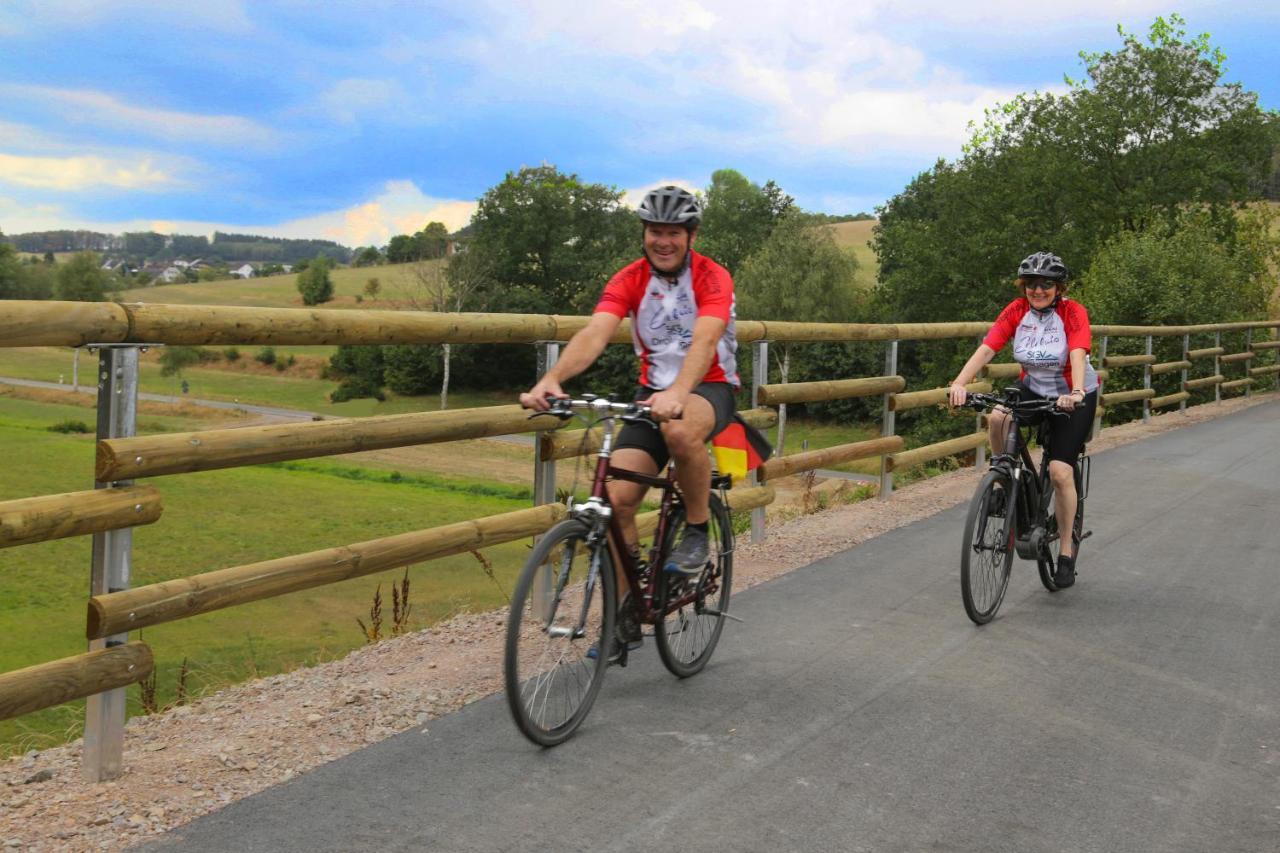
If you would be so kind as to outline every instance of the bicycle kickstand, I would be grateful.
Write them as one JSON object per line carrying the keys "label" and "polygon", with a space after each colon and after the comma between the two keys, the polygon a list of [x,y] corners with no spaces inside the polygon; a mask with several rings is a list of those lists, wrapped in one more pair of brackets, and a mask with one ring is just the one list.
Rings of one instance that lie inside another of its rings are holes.
{"label": "bicycle kickstand", "polygon": [[723,617],[730,620],[741,623],[745,623],[745,619],[736,616],[730,613],[720,611],[710,608],[704,608],[703,613],[718,617]]}

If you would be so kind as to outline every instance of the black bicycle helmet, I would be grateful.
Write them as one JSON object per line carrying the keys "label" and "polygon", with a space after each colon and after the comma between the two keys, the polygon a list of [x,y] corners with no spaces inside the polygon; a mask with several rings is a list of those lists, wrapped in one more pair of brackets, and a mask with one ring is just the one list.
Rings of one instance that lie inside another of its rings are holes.
{"label": "black bicycle helmet", "polygon": [[1037,252],[1026,257],[1019,265],[1017,274],[1019,278],[1030,277],[1039,277],[1060,282],[1066,281],[1069,275],[1068,268],[1059,256],[1046,252]]}
{"label": "black bicycle helmet", "polygon": [[638,207],[639,218],[646,223],[679,225],[691,228],[698,226],[701,220],[701,208],[695,196],[682,188],[672,185],[668,185],[650,191]]}

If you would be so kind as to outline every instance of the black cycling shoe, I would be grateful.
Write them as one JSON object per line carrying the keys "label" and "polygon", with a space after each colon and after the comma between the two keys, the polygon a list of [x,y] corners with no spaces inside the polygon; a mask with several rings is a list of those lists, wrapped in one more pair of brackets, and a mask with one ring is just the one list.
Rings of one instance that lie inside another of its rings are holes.
{"label": "black cycling shoe", "polygon": [[672,550],[664,567],[665,572],[692,578],[700,575],[709,558],[709,537],[707,532],[690,526],[686,526],[679,541]]}
{"label": "black cycling shoe", "polygon": [[1075,582],[1074,556],[1065,556],[1059,555],[1057,565],[1057,569],[1054,575],[1054,585],[1061,589],[1072,586]]}

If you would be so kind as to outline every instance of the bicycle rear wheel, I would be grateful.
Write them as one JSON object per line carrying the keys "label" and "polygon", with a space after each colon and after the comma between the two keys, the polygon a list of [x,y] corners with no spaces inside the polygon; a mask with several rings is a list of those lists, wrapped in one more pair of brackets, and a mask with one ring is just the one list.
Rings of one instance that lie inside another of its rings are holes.
{"label": "bicycle rear wheel", "polygon": [[615,611],[615,576],[607,545],[603,540],[589,546],[590,528],[582,521],[566,520],[555,526],[540,539],[524,566],[514,591],[507,628],[504,662],[505,697],[516,725],[527,738],[543,746],[555,746],[570,737],[587,715],[599,691],[613,642]]}
{"label": "bicycle rear wheel", "polygon": [[[722,632],[732,587],[734,537],[729,513],[716,494],[710,496],[709,555],[701,575],[696,579],[687,579],[660,570],[656,599],[662,603],[663,615],[655,626],[655,640],[661,660],[671,673],[682,678],[692,676],[703,669],[713,653]],[[684,506],[677,506],[673,511],[657,565],[661,568],[686,524]]]}
{"label": "bicycle rear wheel", "polygon": [[1007,589],[1014,551],[1012,518],[1014,510],[1010,497],[1010,480],[1000,471],[990,471],[983,478],[971,502],[965,524],[961,564],[961,586],[964,608],[970,619],[977,624],[986,624],[993,618],[1001,603]]}

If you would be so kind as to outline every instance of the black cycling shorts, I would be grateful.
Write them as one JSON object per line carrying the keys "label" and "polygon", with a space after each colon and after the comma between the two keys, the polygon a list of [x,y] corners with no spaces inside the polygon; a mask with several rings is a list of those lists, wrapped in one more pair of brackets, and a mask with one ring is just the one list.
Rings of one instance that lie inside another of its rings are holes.
{"label": "black cycling shorts", "polygon": [[[1025,425],[1042,425],[1050,459],[1073,465],[1088,439],[1092,429],[1098,402],[1098,393],[1096,389],[1091,392],[1065,417],[1047,412],[1035,412],[1018,416],[1018,423]],[[1032,391],[1020,382],[1015,382],[1009,387],[1017,390],[1019,399],[1023,401],[1040,400],[1057,400],[1057,397],[1045,397]]]}
{"label": "black cycling shorts", "polygon": [[[643,450],[652,457],[659,471],[667,465],[670,455],[660,430],[643,423],[626,423],[619,432],[614,445],[615,449],[632,448]],[[703,439],[709,439],[729,425],[735,412],[734,388],[727,382],[703,382],[694,388],[692,393],[705,399],[711,404],[715,414],[715,422],[711,432]],[[634,399],[638,401],[646,399],[657,393],[656,389],[640,386]]]}

